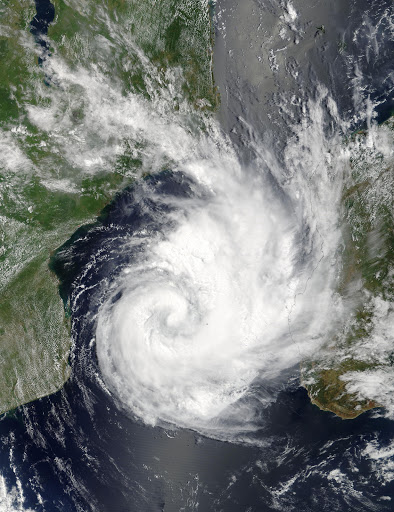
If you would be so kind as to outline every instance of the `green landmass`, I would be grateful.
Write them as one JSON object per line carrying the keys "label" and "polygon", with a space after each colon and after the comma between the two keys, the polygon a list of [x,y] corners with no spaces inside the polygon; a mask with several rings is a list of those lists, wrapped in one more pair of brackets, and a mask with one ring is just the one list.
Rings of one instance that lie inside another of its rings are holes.
{"label": "green landmass", "polygon": [[[116,193],[144,172],[145,141],[133,140],[126,135],[105,137],[100,126],[90,126],[87,121],[92,105],[89,101],[89,90],[81,83],[68,81],[51,74],[46,65],[38,66],[39,49],[30,33],[30,23],[35,13],[34,0],[0,0],[0,148],[3,157],[0,174],[0,413],[58,390],[69,377],[68,357],[71,345],[70,325],[58,292],[58,282],[48,268],[50,254],[67,240],[80,225],[91,222]],[[88,2],[53,0],[56,17],[48,32],[51,56],[47,60],[56,58],[66,70],[77,73],[82,68],[89,77],[97,77],[122,98],[131,93],[152,102],[172,86],[168,107],[176,112],[185,103],[200,111],[216,109],[218,98],[212,76],[212,37],[208,4],[180,0],[146,0],[142,2],[118,0]],[[89,169],[77,157],[85,151],[97,152],[108,147],[108,153]]]}
{"label": "green landmass", "polygon": [[[71,344],[69,323],[58,292],[58,283],[48,268],[49,255],[67,240],[80,225],[91,222],[116,193],[141,174],[149,172],[146,141],[133,139],[124,134],[107,136],[102,129],[88,124],[91,109],[96,108],[82,79],[67,81],[67,74],[85,70],[88,77],[100,77],[110,95],[112,90],[122,99],[133,93],[149,102],[155,102],[158,96],[165,97],[167,108],[177,113],[186,104],[201,112],[213,112],[218,104],[218,94],[212,79],[212,37],[208,4],[183,0],[105,1],[89,2],[53,0],[57,14],[48,34],[52,57],[61,59],[66,79],[49,76],[45,66],[38,66],[39,49],[29,31],[29,24],[35,13],[34,0],[0,0],[0,147],[3,156],[0,176],[0,413],[58,390],[69,377],[68,356]],[[374,354],[363,349],[374,334],[377,321],[377,304],[393,302],[393,164],[389,157],[364,143],[369,132],[358,132],[348,142],[352,155],[349,180],[342,197],[344,246],[338,292],[345,300],[357,302],[348,320],[323,350],[320,358],[302,363],[302,381],[315,404],[344,418],[352,418],[379,404],[356,393],[349,393],[347,376],[353,372],[364,372],[393,366],[394,353]],[[102,151],[102,147],[112,149],[89,169],[75,156]],[[393,142],[393,123],[392,119],[380,127],[381,135]]]}
{"label": "green landmass", "polygon": [[336,335],[324,348],[318,360],[306,361],[302,364],[302,381],[307,389],[312,402],[324,410],[330,411],[345,419],[355,418],[364,411],[384,405],[369,397],[348,391],[349,378],[352,374],[388,370],[394,365],[394,350],[379,350],[379,340],[376,333],[384,320],[379,311],[392,311],[394,300],[394,166],[391,148],[394,144],[394,117],[377,127],[376,137],[388,151],[378,150],[373,143],[367,144],[368,131],[355,133],[347,143],[351,152],[349,180],[342,197],[343,214],[342,225],[344,244],[341,273],[339,277],[338,292],[344,300],[354,303],[353,312]]}

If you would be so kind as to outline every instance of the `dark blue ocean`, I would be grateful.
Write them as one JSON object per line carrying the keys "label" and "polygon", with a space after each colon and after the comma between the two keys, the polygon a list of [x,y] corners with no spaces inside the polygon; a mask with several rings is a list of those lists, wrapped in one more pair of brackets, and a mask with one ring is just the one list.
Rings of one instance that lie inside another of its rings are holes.
{"label": "dark blue ocean", "polygon": [[[150,176],[119,193],[93,224],[80,228],[52,258],[49,264],[60,280],[59,292],[72,319],[73,348],[70,357],[71,377],[60,391],[3,415],[0,420],[0,471],[9,492],[18,494],[19,510],[31,510],[39,512],[137,512],[164,511],[271,512],[394,511],[394,480],[389,473],[393,455],[383,460],[371,457],[371,447],[382,450],[394,442],[394,422],[385,418],[381,410],[370,411],[353,420],[343,420],[312,405],[304,388],[299,386],[299,367],[290,369],[274,402],[261,413],[261,427],[238,444],[206,438],[189,430],[146,426],[124,409],[103,384],[97,359],[95,341],[96,313],[101,304],[98,292],[105,281],[112,282],[136,255],[122,250],[125,239],[142,228],[154,234],[168,229],[168,207],[159,200],[162,195],[193,199],[196,189],[187,177],[169,169],[154,177]],[[370,77],[370,89],[365,92],[377,105],[377,121],[382,122],[393,110],[392,81],[393,40],[381,40],[380,60],[364,60],[363,77]],[[310,67],[304,74],[306,95],[318,80],[324,80],[336,96],[343,112],[351,117],[350,80],[339,74],[344,64],[329,57],[332,46],[311,52]],[[359,49],[351,46],[352,37],[346,27],[361,25],[366,2],[338,1],[325,8],[321,23],[346,33],[352,54],[358,56]],[[37,15],[30,29],[44,52],[41,63],[48,53],[48,45],[44,37],[55,16],[50,3],[36,0]],[[239,112],[233,84],[229,84],[229,100],[222,102],[222,121],[230,129]],[[341,17],[341,7],[352,13],[354,18]],[[219,85],[230,78],[223,74],[218,80]],[[268,388],[256,389],[256,393],[271,393]],[[380,2],[380,8],[389,6],[389,2]]]}
{"label": "dark blue ocean", "polygon": [[[39,511],[176,511],[181,510],[220,511],[250,511],[298,510],[309,511],[356,510],[393,510],[392,502],[383,498],[394,494],[394,482],[383,483],[380,475],[363,452],[370,443],[383,447],[393,441],[393,421],[374,417],[376,411],[366,413],[353,420],[343,420],[312,405],[305,390],[298,385],[298,369],[294,368],[276,401],[263,411],[260,430],[249,435],[250,446],[208,439],[190,431],[147,427],[131,417],[102,385],[94,344],[94,316],[99,305],[94,286],[104,279],[115,278],[123,265],[130,264],[134,254],[121,251],[123,239],[144,226],[151,230],[162,229],[153,221],[162,205],[154,203],[152,197],[166,195],[189,197],[192,190],[184,176],[167,171],[119,194],[94,225],[82,228],[61,248],[51,261],[52,268],[61,279],[61,293],[66,301],[70,296],[75,340],[71,356],[72,376],[60,392],[19,408],[3,416],[0,423],[1,446],[0,451],[1,472],[10,488],[21,484],[25,499],[24,508]],[[91,257],[98,249],[112,255],[99,261],[81,278],[80,269],[86,268]],[[156,213],[154,217],[147,214],[147,206]],[[82,280],[87,291],[79,294]]]}

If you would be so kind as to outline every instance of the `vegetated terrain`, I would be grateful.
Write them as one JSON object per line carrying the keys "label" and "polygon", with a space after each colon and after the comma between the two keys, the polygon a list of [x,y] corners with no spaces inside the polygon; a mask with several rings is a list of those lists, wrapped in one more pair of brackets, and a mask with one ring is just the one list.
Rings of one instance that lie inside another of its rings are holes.
{"label": "vegetated terrain", "polygon": [[339,278],[338,292],[351,306],[352,313],[343,326],[322,352],[322,357],[317,360],[302,363],[303,381],[313,402],[323,409],[329,410],[346,419],[354,418],[366,410],[385,405],[376,402],[374,388],[368,393],[355,384],[365,379],[373,381],[375,386],[384,386],[392,380],[394,360],[393,336],[392,332],[394,293],[394,167],[392,152],[394,141],[394,117],[369,131],[358,131],[347,143],[350,153],[350,175],[342,197],[342,225],[344,242],[342,256],[342,266]]}
{"label": "vegetated terrain", "polygon": [[71,344],[69,322],[57,289],[58,283],[47,267],[51,252],[67,240],[78,227],[93,220],[117,192],[149,168],[145,142],[127,137],[127,128],[107,130],[108,112],[122,100],[127,103],[130,94],[152,103],[168,89],[167,108],[178,111],[185,102],[201,112],[214,110],[218,100],[212,77],[211,56],[212,35],[208,3],[172,0],[137,2],[106,0],[91,2],[54,0],[55,18],[48,31],[48,50],[43,50],[32,35],[30,24],[36,12],[34,0],[12,0],[0,2],[0,52],[2,64],[0,70],[0,147],[3,157],[0,166],[0,388],[0,413],[55,391],[63,385],[70,372],[67,361]]}

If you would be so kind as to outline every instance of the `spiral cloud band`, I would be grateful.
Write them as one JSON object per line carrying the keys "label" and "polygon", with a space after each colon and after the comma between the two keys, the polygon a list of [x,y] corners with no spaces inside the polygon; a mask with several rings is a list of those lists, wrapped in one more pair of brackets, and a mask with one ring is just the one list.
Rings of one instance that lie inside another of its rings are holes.
{"label": "spiral cloud band", "polygon": [[[317,350],[326,337],[341,309],[333,294],[334,264],[338,235],[335,225],[338,192],[329,175],[338,172],[340,162],[334,162],[320,152],[327,143],[319,116],[317,122],[299,132],[284,154],[282,168],[271,155],[257,148],[255,161],[246,168],[242,167],[234,150],[214,129],[196,143],[189,133],[178,131],[186,148],[190,148],[190,156],[182,158],[177,169],[163,177],[162,181],[172,182],[167,193],[144,183],[140,189],[142,217],[151,219],[145,226],[140,224],[124,245],[123,251],[133,251],[131,263],[121,270],[108,289],[98,314],[96,336],[98,360],[106,383],[126,407],[148,424],[173,424],[207,432],[221,429],[241,406],[244,424],[250,426],[254,413],[247,405],[251,385],[277,376]],[[189,194],[175,194],[174,190],[184,178],[188,181]],[[308,147],[300,143],[301,136]],[[316,113],[321,107],[313,105]]]}

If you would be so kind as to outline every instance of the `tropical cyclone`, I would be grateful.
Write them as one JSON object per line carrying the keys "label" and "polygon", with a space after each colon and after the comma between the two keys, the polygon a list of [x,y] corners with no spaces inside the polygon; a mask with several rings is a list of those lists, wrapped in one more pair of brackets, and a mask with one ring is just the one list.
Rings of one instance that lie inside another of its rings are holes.
{"label": "tropical cyclone", "polygon": [[[0,334],[3,338],[1,404],[3,411],[57,390],[69,376],[67,362],[70,340],[55,282],[48,275],[48,255],[80,225],[93,219],[115,193],[131,183],[156,204],[169,206],[154,231],[140,231],[138,239],[125,240],[124,250],[142,243],[140,259],[123,269],[122,281],[114,280],[104,292],[97,328],[97,351],[105,381],[124,404],[147,423],[169,422],[205,431],[225,430],[238,417],[234,430],[253,429],[256,412],[250,404],[255,383],[276,376],[302,361],[302,378],[315,404],[348,418],[379,404],[391,410],[389,379],[392,365],[390,333],[393,270],[390,250],[392,223],[392,123],[377,127],[371,118],[371,108],[353,122],[369,122],[367,131],[342,144],[353,123],[340,116],[342,97],[333,98],[327,76],[341,76],[337,69],[331,75],[318,61],[326,50],[330,24],[321,32],[302,22],[301,6],[278,3],[267,19],[276,19],[274,33],[259,46],[247,39],[259,33],[258,26],[234,41],[228,20],[222,42],[220,4],[217,13],[219,35],[216,61],[222,102],[219,118],[231,141],[208,115],[216,108],[217,96],[212,80],[210,23],[207,3],[160,2],[161,15],[148,17],[140,5],[109,7],[100,4],[56,3],[57,19],[47,32],[54,50],[39,68],[30,32],[29,19],[22,16],[22,3],[16,0],[8,6],[5,19],[18,36],[5,31],[5,51],[20,63],[27,90],[18,89],[23,76],[11,71],[2,81],[8,93],[1,129],[8,157],[3,174],[11,186],[1,189],[5,237]],[[186,176],[194,193],[186,200],[158,194],[140,176],[162,175],[163,169]],[[328,50],[335,65],[350,61],[343,47]],[[259,68],[245,57],[245,48],[254,49]],[[254,2],[243,2],[241,19],[261,21],[244,15]],[[308,54],[316,72],[303,76]],[[70,297],[61,295],[69,315]],[[361,112],[365,110],[359,97],[353,96]]]}
{"label": "tropical cyclone", "polygon": [[[313,401],[343,417],[353,418],[378,402],[343,392],[360,370],[365,377],[375,370],[378,377],[388,353],[383,343],[380,363],[362,363],[362,357],[369,357],[368,344],[359,337],[342,341],[339,336],[350,332],[346,326],[360,318],[357,307],[369,283],[362,282],[357,293],[345,259],[350,251],[338,252],[347,225],[341,225],[341,201],[350,195],[343,191],[347,178],[349,154],[367,151],[365,135],[358,136],[335,155],[333,148],[340,148],[340,137],[325,135],[324,105],[328,94],[323,92],[319,102],[310,101],[304,115],[308,121],[294,128],[298,137],[289,140],[284,153],[285,169],[277,164],[269,149],[253,140],[255,159],[246,167],[242,165],[233,149],[212,125],[206,127],[209,138],[192,136],[177,124],[166,124],[160,137],[170,151],[173,130],[182,151],[177,150],[178,167],[190,181],[191,193],[187,198],[169,196],[143,186],[131,201],[149,220],[147,230],[137,222],[138,232],[125,240],[121,250],[137,254],[102,291],[104,301],[99,310],[96,337],[99,362],[107,385],[134,414],[151,424],[175,424],[231,440],[243,431],[258,428],[253,419],[258,417],[253,396],[259,383],[269,381],[302,360],[304,385],[310,390]],[[342,374],[337,390],[328,385],[322,389],[322,396],[334,396],[332,402],[314,399],[313,392],[324,381],[325,371],[336,372],[336,365],[342,365],[341,352],[330,359],[335,350],[342,351],[344,343],[348,348]],[[390,157],[391,133],[389,125],[374,129],[380,144],[377,155],[386,152]],[[382,247],[381,285],[389,288],[389,252]],[[345,210],[347,222],[357,222],[351,229],[360,229],[360,217],[353,218],[350,210]],[[295,168],[299,171],[288,179],[288,172]],[[361,167],[353,158],[353,169]],[[378,186],[383,198],[386,189]],[[352,349],[357,355],[348,360]],[[385,344],[388,332],[382,332]],[[377,331],[369,333],[376,340]],[[311,178],[310,168],[317,169]],[[259,408],[267,405],[260,399]],[[321,151],[327,152],[322,162]],[[379,305],[378,295],[373,303]]]}
{"label": "tropical cyclone", "polygon": [[[229,433],[257,428],[253,420],[256,415],[252,386],[276,377],[299,362],[301,357],[315,353],[327,338],[330,327],[326,319],[342,315],[341,306],[333,298],[333,281],[335,274],[330,266],[337,246],[337,215],[338,187],[327,185],[326,166],[322,168],[313,184],[315,199],[310,203],[310,188],[304,182],[308,168],[299,168],[299,175],[280,191],[268,180],[268,172],[280,174],[281,168],[266,169],[260,157],[249,167],[242,167],[234,150],[213,126],[207,126],[208,136],[192,137],[175,125],[166,125],[160,138],[169,147],[173,129],[182,148],[177,166],[191,183],[191,195],[185,198],[168,195],[145,186],[136,189],[134,200],[136,211],[145,212],[134,235],[126,238],[119,253],[130,252],[130,261],[111,281],[102,281],[102,304],[98,313],[96,336],[98,359],[106,383],[122,402],[147,423],[157,424],[169,423],[228,438]],[[303,149],[296,144],[288,148],[290,162],[301,161]],[[324,203],[324,216],[319,214],[319,207]],[[109,266],[118,266],[114,255]],[[311,109],[319,109],[319,105],[311,104]]]}

